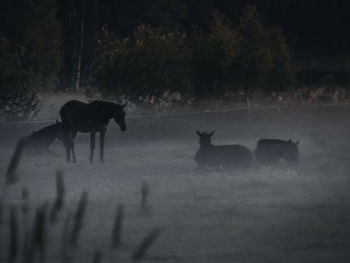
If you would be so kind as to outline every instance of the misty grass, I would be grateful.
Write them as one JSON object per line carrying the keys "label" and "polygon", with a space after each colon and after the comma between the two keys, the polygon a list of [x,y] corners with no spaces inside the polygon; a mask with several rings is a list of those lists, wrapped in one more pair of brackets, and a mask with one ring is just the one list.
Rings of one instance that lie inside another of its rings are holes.
{"label": "misty grass", "polygon": [[83,192],[80,199],[74,218],[73,226],[70,238],[70,242],[71,246],[73,249],[77,248],[79,236],[82,228],[83,226],[83,221],[86,210],[88,198],[88,196],[86,192]]}
{"label": "misty grass", "polygon": [[143,239],[137,248],[134,252],[132,256],[132,260],[134,261],[137,261],[142,260],[145,256],[147,252],[147,251],[156,240],[159,236],[161,232],[159,228],[154,228],[156,229],[151,230],[147,236]]}
{"label": "misty grass", "polygon": [[3,202],[4,201],[0,200],[0,229],[1,229],[3,221],[3,213],[4,209]]}
{"label": "misty grass", "polygon": [[9,231],[9,253],[8,257],[9,259],[9,263],[16,262],[19,256],[19,229],[17,215],[16,211],[14,207],[11,207],[10,212]]}
{"label": "misty grass", "polygon": [[48,205],[44,204],[36,210],[35,218],[33,226],[31,245],[32,247],[31,249],[35,256],[37,250],[40,254],[40,258],[42,261],[45,256],[46,252],[47,238],[47,209]]}
{"label": "misty grass", "polygon": [[30,210],[29,202],[30,196],[29,198],[29,193],[28,189],[24,188],[23,187],[21,195],[22,199],[22,212],[24,216],[27,216]]}
{"label": "misty grass", "polygon": [[102,254],[100,250],[96,250],[93,255],[92,263],[101,263],[102,261]]}
{"label": "misty grass", "polygon": [[31,253],[31,237],[30,232],[28,229],[29,218],[30,208],[30,196],[29,192],[27,188],[23,188],[21,194],[22,200],[22,204],[21,208],[23,217],[23,222],[24,236],[22,244],[22,262],[25,263],[29,263],[33,260],[30,259],[32,258]]}
{"label": "misty grass", "polygon": [[64,177],[63,171],[59,170],[57,170],[56,175],[56,199],[51,210],[50,215],[50,221],[51,223],[55,223],[57,219],[58,214],[62,209],[64,205],[64,196],[65,192]]}
{"label": "misty grass", "polygon": [[31,240],[31,236],[29,231],[27,229],[26,232],[25,231],[22,247],[22,262],[25,263],[31,263],[33,261],[32,256]]}
{"label": "misty grass", "polygon": [[149,203],[148,203],[150,192],[150,186],[148,181],[144,179],[144,180],[141,181],[141,208],[143,212],[148,212],[149,208]]}
{"label": "misty grass", "polygon": [[67,244],[69,244],[69,228],[71,219],[71,215],[70,211],[69,211],[66,216],[63,226],[62,233],[61,250],[62,262],[69,262],[69,252],[67,248]]}
{"label": "misty grass", "polygon": [[119,248],[122,242],[122,238],[121,237],[123,225],[124,215],[124,206],[123,204],[119,204],[117,208],[116,216],[115,217],[113,229],[112,234],[112,248],[116,249]]}
{"label": "misty grass", "polygon": [[[64,175],[61,170],[57,170],[56,175],[56,197],[52,204],[44,204],[38,207],[35,211],[31,229],[27,227],[30,222],[30,196],[27,188],[23,188],[21,192],[22,203],[19,208],[23,217],[23,235],[20,232],[17,210],[11,206],[9,213],[9,235],[8,262],[13,263],[20,262],[25,263],[44,262],[47,252],[49,222],[56,222],[58,214],[63,210],[65,200],[64,196],[65,194]],[[72,256],[78,246],[79,240],[84,224],[88,200],[88,196],[87,192],[83,192],[79,200],[76,210],[73,214],[68,210],[62,225],[62,240],[60,253],[62,262],[68,263],[72,261]],[[111,244],[111,249],[117,249],[121,247],[122,243],[122,235],[125,213],[125,206],[121,202],[117,207],[112,231]],[[152,230],[144,237],[131,256],[133,261],[143,260],[147,252],[160,234],[159,228]],[[144,180],[141,183],[141,207],[144,212],[149,206],[150,187],[148,181]],[[92,257],[92,263],[102,263],[102,252],[96,249]],[[4,203],[3,201],[0,205],[0,227]],[[7,178],[7,184],[17,182],[12,176],[11,179]],[[17,155],[15,163],[20,160]],[[13,174],[16,169],[12,170]],[[22,235],[23,241],[20,240]]]}
{"label": "misty grass", "polygon": [[10,185],[16,183],[18,180],[19,179],[17,175],[16,174],[20,161],[21,157],[22,157],[25,144],[26,140],[26,136],[25,138],[20,139],[17,144],[13,155],[12,155],[8,168],[6,172],[6,184]]}

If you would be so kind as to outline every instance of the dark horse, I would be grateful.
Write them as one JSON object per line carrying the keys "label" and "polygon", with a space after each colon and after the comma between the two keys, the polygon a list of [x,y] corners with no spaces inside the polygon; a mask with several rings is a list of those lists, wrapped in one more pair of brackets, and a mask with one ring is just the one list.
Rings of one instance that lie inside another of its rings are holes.
{"label": "dark horse", "polygon": [[17,168],[23,154],[24,153],[31,154],[29,155],[45,154],[49,153],[49,146],[56,138],[62,141],[62,123],[57,121],[56,123],[43,128],[27,136],[20,138],[17,143],[13,156],[11,158],[9,166],[6,174],[10,176],[11,181],[11,174],[14,174]]}
{"label": "dark horse", "polygon": [[90,156],[90,162],[93,163],[93,154],[95,146],[95,136],[96,132],[100,132],[100,161],[103,162],[104,158],[103,152],[104,150],[104,139],[108,122],[113,118],[120,127],[121,131],[125,131],[126,129],[124,108],[126,104],[122,105],[101,101],[93,101],[87,104],[76,100],[69,101],[61,107],[60,112],[63,128],[63,140],[66,148],[67,160],[69,163],[71,160],[71,152],[73,156],[73,162],[76,162],[76,159],[74,149],[74,144],[73,140],[77,132],[90,133],[90,147],[91,151]]}
{"label": "dark horse", "polygon": [[228,170],[245,170],[251,167],[253,162],[253,154],[249,149],[244,146],[236,144],[232,145],[213,145],[211,142],[211,138],[214,133],[214,131],[210,133],[197,131],[197,135],[201,138],[199,139],[200,147],[195,156],[195,160],[197,163],[199,168],[223,169]]}
{"label": "dark horse", "polygon": [[62,123],[58,121],[56,121],[56,123],[43,128],[39,130],[34,132],[28,136],[24,137],[21,139],[24,143],[25,145],[26,151],[30,151],[32,153],[43,153],[48,152],[49,148],[49,145],[56,139],[62,140]]}

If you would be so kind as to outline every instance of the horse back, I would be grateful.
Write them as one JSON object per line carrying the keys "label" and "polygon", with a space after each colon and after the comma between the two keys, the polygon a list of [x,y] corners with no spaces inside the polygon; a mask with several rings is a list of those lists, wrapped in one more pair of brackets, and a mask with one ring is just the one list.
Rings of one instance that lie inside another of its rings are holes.
{"label": "horse back", "polygon": [[100,101],[94,101],[90,103],[86,103],[75,100],[70,100],[60,108],[60,113],[64,128],[68,128],[76,131],[85,132],[98,131],[104,128],[112,117],[112,110],[113,112],[112,104]]}
{"label": "horse back", "polygon": [[200,148],[195,157],[195,159],[200,166],[232,168],[245,169],[251,166],[253,161],[253,155],[251,151],[247,148],[241,145],[235,144],[237,145],[212,145],[209,147]]}

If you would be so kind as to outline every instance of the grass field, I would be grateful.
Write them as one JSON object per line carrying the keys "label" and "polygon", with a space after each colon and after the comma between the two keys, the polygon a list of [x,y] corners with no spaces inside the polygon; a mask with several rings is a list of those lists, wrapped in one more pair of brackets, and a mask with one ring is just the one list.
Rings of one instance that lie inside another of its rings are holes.
{"label": "grass field", "polygon": [[[350,107],[299,108],[273,109],[254,111],[251,122],[244,111],[136,118],[127,115],[128,131],[121,133],[116,124],[111,122],[107,131],[104,164],[98,161],[99,149],[95,153],[95,164],[89,165],[89,135],[80,133],[76,140],[77,164],[66,163],[63,148],[59,140],[52,145],[50,154],[38,156],[23,156],[18,169],[19,182],[7,187],[2,176],[1,185],[3,208],[0,229],[0,262],[9,262],[9,247],[19,248],[14,260],[29,259],[23,251],[25,232],[29,232],[33,242],[38,242],[36,261],[45,262],[130,262],[140,260],[147,262],[318,262],[349,262],[350,251]],[[209,172],[197,171],[193,158],[198,148],[197,130],[216,130],[213,140],[214,144],[242,144],[253,150],[259,138],[300,139],[300,167],[296,172],[285,169],[254,168],[246,172]],[[45,125],[44,123],[7,125],[0,127],[0,174],[4,175],[17,139]],[[49,223],[50,212],[56,199],[56,172],[59,168],[64,173],[64,203],[62,209],[58,211],[56,223]],[[43,239],[36,238],[35,217],[38,209],[43,211],[43,216],[46,227],[42,234]],[[78,233],[76,249],[72,244],[71,238],[75,228]],[[146,235],[151,239],[143,248],[139,248]],[[80,201],[83,192],[87,193],[86,203]],[[113,238],[122,242],[113,248]],[[17,230],[15,243],[10,237],[14,236],[13,228]],[[118,204],[123,204],[124,209],[120,209],[117,217]],[[79,201],[82,214],[77,216]],[[45,252],[40,260],[40,250]],[[138,252],[146,255],[135,256]]]}

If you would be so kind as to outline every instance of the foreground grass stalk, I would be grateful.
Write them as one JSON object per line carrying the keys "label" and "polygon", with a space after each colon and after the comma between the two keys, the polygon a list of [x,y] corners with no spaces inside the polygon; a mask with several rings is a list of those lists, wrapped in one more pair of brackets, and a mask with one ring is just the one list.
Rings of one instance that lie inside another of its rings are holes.
{"label": "foreground grass stalk", "polygon": [[92,262],[95,263],[101,263],[102,259],[102,255],[101,251],[97,250],[94,252],[94,253]]}
{"label": "foreground grass stalk", "polygon": [[19,231],[17,215],[16,211],[14,207],[11,207],[10,212],[9,232],[10,233],[9,238],[9,263],[16,262],[19,256]]}
{"label": "foreground grass stalk", "polygon": [[23,138],[19,140],[16,146],[15,151],[11,158],[6,174],[5,181],[6,179],[6,184],[10,185],[15,183],[18,182],[18,176],[16,175],[16,171],[17,171],[24,148],[26,140],[26,138]]}
{"label": "foreground grass stalk", "polygon": [[29,204],[29,191],[25,188],[23,188],[22,191],[22,213],[24,216],[25,218],[28,214],[30,209]]}
{"label": "foreground grass stalk", "polygon": [[48,205],[46,204],[45,204],[43,205],[37,209],[34,222],[32,236],[31,250],[33,254],[34,258],[35,256],[37,251],[39,251],[40,259],[42,262],[46,254],[47,236],[47,209]]}
{"label": "foreground grass stalk", "polygon": [[64,175],[62,171],[61,170],[57,170],[56,175],[56,190],[57,194],[56,195],[56,199],[50,213],[50,221],[51,223],[55,223],[57,219],[58,214],[62,209],[64,205],[64,198],[65,190],[64,179]]}
{"label": "foreground grass stalk", "polygon": [[149,198],[150,190],[150,186],[148,181],[146,180],[142,180],[141,185],[141,208],[143,212],[147,212],[149,208],[148,200]]}
{"label": "foreground grass stalk", "polygon": [[66,216],[65,220],[64,221],[62,233],[61,249],[60,254],[61,252],[61,258],[63,263],[67,263],[70,262],[70,254],[68,249],[67,244],[69,244],[69,229],[71,218],[71,212],[69,211]]}
{"label": "foreground grass stalk", "polygon": [[161,232],[159,228],[158,228],[151,230],[149,234],[145,237],[137,248],[134,252],[132,256],[132,260],[134,261],[138,261],[144,258],[146,254],[147,251],[150,247],[155,241],[159,236]]}
{"label": "foreground grass stalk", "polygon": [[116,249],[120,246],[122,242],[121,237],[122,230],[124,217],[124,205],[119,203],[116,214],[115,219],[112,235],[112,248]]}
{"label": "foreground grass stalk", "polygon": [[74,218],[73,227],[71,234],[70,241],[71,247],[74,249],[76,249],[78,244],[79,235],[83,226],[83,221],[86,210],[88,198],[88,196],[86,192],[83,192],[80,199]]}

